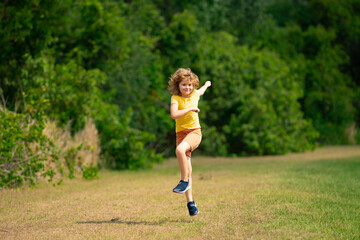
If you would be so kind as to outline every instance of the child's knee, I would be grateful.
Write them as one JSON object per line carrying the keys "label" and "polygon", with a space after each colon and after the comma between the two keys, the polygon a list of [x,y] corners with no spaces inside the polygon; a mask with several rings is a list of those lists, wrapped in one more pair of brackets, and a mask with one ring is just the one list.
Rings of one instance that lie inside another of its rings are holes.
{"label": "child's knee", "polygon": [[183,154],[185,153],[185,149],[183,147],[179,146],[177,146],[175,151],[176,153],[176,155]]}
{"label": "child's knee", "polygon": [[190,149],[190,145],[187,142],[183,142],[177,146],[176,149],[176,155],[178,156],[179,154],[184,155],[182,154],[186,154],[186,152]]}

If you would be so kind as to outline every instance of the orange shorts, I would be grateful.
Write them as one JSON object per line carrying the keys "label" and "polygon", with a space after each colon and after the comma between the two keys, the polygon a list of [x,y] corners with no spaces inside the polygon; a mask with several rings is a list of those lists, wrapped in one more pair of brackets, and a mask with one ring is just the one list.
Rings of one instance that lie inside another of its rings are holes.
{"label": "orange shorts", "polygon": [[194,129],[187,129],[176,133],[176,146],[178,146],[181,142],[185,141],[186,142],[190,145],[190,147],[189,151],[186,152],[186,156],[191,157],[191,152],[196,149],[199,145],[202,139],[202,137],[201,128],[198,128]]}

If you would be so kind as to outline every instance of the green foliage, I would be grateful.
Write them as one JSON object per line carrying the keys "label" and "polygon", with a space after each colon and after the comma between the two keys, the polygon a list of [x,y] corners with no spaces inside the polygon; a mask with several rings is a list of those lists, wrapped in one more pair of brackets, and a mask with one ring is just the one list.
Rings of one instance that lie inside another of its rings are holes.
{"label": "green foliage", "polygon": [[[164,146],[162,141],[158,146],[154,146],[155,140],[152,133],[157,133],[154,122],[159,121],[169,125],[162,111],[156,111],[148,107],[156,100],[160,106],[158,98],[163,98],[161,91],[165,88],[161,72],[162,68],[158,54],[152,52],[155,39],[143,35],[155,33],[161,20],[160,16],[151,4],[144,5],[134,2],[131,8],[123,3],[116,3],[112,1],[99,2],[95,0],[70,3],[73,7],[71,11],[64,5],[62,9],[64,25],[57,33],[58,39],[54,44],[58,58],[62,61],[70,60],[70,64],[60,65],[61,69],[55,72],[63,72],[62,77],[55,82],[59,84],[64,84],[70,92],[57,95],[58,89],[52,94],[53,98],[64,94],[68,96],[68,102],[64,104],[64,98],[54,99],[59,102],[58,109],[54,108],[51,115],[65,123],[66,119],[72,119],[75,132],[80,127],[84,117],[90,115],[94,118],[101,133],[102,151],[106,160],[106,165],[118,168],[133,168],[150,167],[151,163],[163,158],[148,148],[151,143],[155,149],[160,150],[160,146]],[[134,18],[132,12],[141,6],[146,19],[152,18],[152,24],[142,25],[138,18]],[[130,26],[135,27],[139,30],[131,32],[125,28],[134,21],[123,18],[119,13],[125,14],[137,22]],[[136,114],[132,115],[132,120],[122,117],[129,108],[137,109]],[[102,91],[109,91],[110,100]],[[161,131],[163,135],[167,134],[166,129]],[[80,94],[79,89],[83,90],[84,95]],[[130,139],[125,145],[124,139]],[[76,64],[71,60],[76,58]],[[55,115],[62,112],[60,117]],[[112,107],[110,103],[117,104]],[[110,111],[104,112],[109,107]],[[54,85],[51,89],[57,89]],[[65,109],[72,111],[68,113]],[[132,126],[127,126],[128,122]]]}
{"label": "green foliage", "polygon": [[210,156],[227,156],[228,154],[229,144],[227,141],[225,134],[217,130],[215,126],[208,126],[204,123],[202,123],[202,134],[203,136],[201,144],[199,148],[199,149],[203,155],[204,154]]}
{"label": "green foliage", "polygon": [[162,54],[165,59],[166,65],[164,70],[166,75],[169,76],[179,67],[184,66],[191,66],[196,56],[196,48],[200,35],[198,27],[198,22],[195,15],[188,11],[185,11],[174,15],[171,20],[168,27],[164,29],[159,44]]}
{"label": "green foliage", "polygon": [[[32,119],[47,117],[66,127],[70,121],[72,135],[81,130],[87,117],[94,118],[101,137],[101,151],[104,165],[118,169],[150,168],[152,164],[163,160],[162,154],[172,157],[174,142],[174,123],[169,114],[169,104],[170,96],[166,89],[168,78],[178,67],[189,67],[199,75],[201,84],[210,79],[213,83],[200,102],[200,117],[203,129],[202,153],[211,155],[254,154],[275,154],[315,148],[316,142],[327,144],[343,144],[359,142],[360,108],[358,101],[360,80],[358,55],[359,51],[360,21],[358,0],[252,1],[214,0],[184,1],[135,0],[131,1],[97,0],[62,1],[30,0],[24,2],[10,1],[0,2],[0,89],[6,100],[7,117],[12,110],[21,120],[9,120],[13,126],[26,125],[25,117],[32,113]],[[68,152],[67,166],[70,176],[74,175],[72,168],[76,152]],[[33,142],[39,142],[42,136],[34,134]],[[26,92],[27,107],[22,92]],[[9,147],[8,152],[15,150]]]}
{"label": "green foliage", "polygon": [[75,167],[76,165],[77,155],[78,151],[82,148],[82,143],[80,146],[71,148],[70,149],[66,151],[65,156],[64,154],[65,163],[69,173],[68,172],[68,177],[71,179],[75,178],[75,175],[74,175],[76,171]]}
{"label": "green foliage", "polygon": [[[307,69],[305,77],[305,81],[304,112],[307,117],[313,119],[314,126],[321,134],[320,140],[324,143],[334,143],[339,144],[348,143],[345,130],[354,120],[354,110],[352,104],[353,94],[350,85],[350,81],[349,77],[340,71],[341,66],[347,62],[347,55],[342,51],[340,46],[331,47],[329,43],[331,40],[326,38],[329,33],[326,33],[323,28],[319,27],[315,29],[310,28],[304,38],[312,44],[315,42],[319,44],[318,46],[314,45],[316,55],[313,59],[309,59],[306,65]],[[309,41],[306,39],[310,37]]]}
{"label": "green foliage", "polygon": [[292,24],[280,29],[271,19],[267,23],[267,30],[263,31],[259,36],[260,41],[258,46],[274,49],[285,59],[289,62],[293,73],[296,74],[296,81],[300,83],[304,90],[304,95],[300,100],[305,117],[312,120],[315,128],[319,131],[320,135],[319,141],[324,144],[347,144],[349,142],[346,130],[355,120],[355,112],[353,103],[354,99],[354,94],[352,88],[353,85],[348,75],[341,71],[344,66],[348,64],[349,58],[340,45],[335,44],[336,34],[335,30],[327,30],[321,25],[311,26],[304,31],[297,25]]}
{"label": "green foliage", "polygon": [[[0,111],[0,187],[16,187],[26,183],[35,184],[37,179],[40,175],[47,178],[52,181],[54,174],[54,169],[45,165],[50,157],[57,158],[52,149],[53,146],[51,142],[42,132],[44,128],[43,119],[43,110],[39,108],[33,109],[33,102],[29,102],[26,111],[23,113],[18,113],[12,112],[1,106]],[[44,101],[42,104],[46,104]]]}
{"label": "green foliage", "polygon": [[120,116],[108,114],[108,111],[119,111],[114,105],[108,105],[104,104],[102,111],[98,116],[98,125],[100,132],[102,132],[104,137],[101,139],[102,143],[102,149],[105,161],[105,166],[117,169],[128,169],[151,168],[153,163],[164,161],[163,155],[157,153],[152,149],[147,148],[146,145],[155,140],[155,136],[147,132],[136,129],[130,127],[130,123],[132,116],[132,110],[130,108]]}
{"label": "green foliage", "polygon": [[[62,177],[65,176],[71,179],[76,177],[79,168],[86,168],[78,153],[83,148],[83,144],[66,150],[61,149],[44,133],[46,116],[44,114],[50,102],[46,100],[40,102],[30,99],[30,96],[24,95],[24,97],[27,101],[22,113],[17,113],[0,106],[0,187],[18,187],[27,183],[35,185],[39,178],[43,178],[51,182],[55,179],[59,185],[62,181]],[[96,176],[96,171],[89,166],[87,179]]]}
{"label": "green foliage", "polygon": [[16,91],[21,82],[19,76],[22,67],[26,59],[25,55],[36,55],[45,48],[51,42],[50,25],[54,5],[53,1],[47,0],[40,1],[36,0],[23,1],[1,1],[0,6],[0,27],[1,31],[0,38],[0,87],[7,93],[9,97],[13,97],[17,93],[22,93]]}
{"label": "green foliage", "polygon": [[83,167],[82,169],[83,175],[83,179],[88,180],[92,180],[100,178],[98,176],[99,168],[95,166],[90,166],[88,167]]}
{"label": "green foliage", "polygon": [[98,86],[105,82],[106,76],[100,71],[96,69],[92,70],[86,70],[72,61],[65,64],[54,64],[54,61],[50,58],[43,56],[34,59],[29,56],[26,61],[21,73],[22,83],[23,88],[27,90],[30,98],[38,102],[45,100],[49,102],[48,107],[44,109],[46,115],[55,120],[62,126],[67,125],[71,120],[72,132],[79,130],[84,126],[85,118],[90,115],[92,109],[91,100],[97,97],[101,94]]}
{"label": "green foliage", "polygon": [[[213,35],[207,35],[201,40],[200,56],[196,66],[200,75],[207,75],[205,80],[213,80],[212,89],[204,97],[209,105],[210,110],[206,111],[204,118],[208,125],[218,127],[219,131],[225,134],[229,153],[254,154],[277,154],[292,151],[300,151],[315,147],[316,133],[309,122],[304,120],[297,101],[302,95],[301,89],[295,80],[296,76],[290,73],[289,67],[274,54],[267,51],[258,51],[244,47],[240,48],[236,46],[234,37],[225,33],[218,33]],[[220,48],[218,42],[223,43]]]}
{"label": "green foliage", "polygon": [[56,37],[52,44],[54,52],[57,58],[57,61],[64,62],[71,60],[75,60],[77,64],[87,69],[92,69],[96,68],[103,69],[111,69],[120,61],[125,57],[128,52],[127,43],[128,38],[126,36],[128,33],[124,26],[124,20],[119,14],[120,10],[118,6],[115,2],[111,1],[85,0],[87,1],[65,1],[58,5],[57,12],[59,14],[58,25],[53,25],[53,32]]}

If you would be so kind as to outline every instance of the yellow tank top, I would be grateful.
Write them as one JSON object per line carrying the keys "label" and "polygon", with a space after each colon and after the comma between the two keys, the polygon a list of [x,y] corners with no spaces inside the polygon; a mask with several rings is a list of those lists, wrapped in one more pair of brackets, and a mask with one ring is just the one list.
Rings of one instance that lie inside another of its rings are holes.
{"label": "yellow tank top", "polygon": [[[177,119],[175,119],[176,125],[176,132],[179,132],[187,129],[191,129],[200,128],[199,117],[198,119],[198,114],[192,111]],[[174,104],[178,104],[178,110],[182,110],[191,107],[198,107],[198,102],[200,98],[200,96],[197,90],[194,90],[188,98],[186,98],[176,95],[172,95],[171,100],[171,104],[176,103]]]}

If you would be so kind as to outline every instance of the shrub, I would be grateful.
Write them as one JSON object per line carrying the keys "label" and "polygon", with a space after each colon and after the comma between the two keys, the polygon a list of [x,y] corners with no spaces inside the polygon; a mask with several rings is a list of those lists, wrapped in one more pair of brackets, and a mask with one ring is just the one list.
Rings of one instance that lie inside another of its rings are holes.
{"label": "shrub", "polygon": [[[0,187],[18,187],[26,183],[34,185],[39,178],[45,178],[50,182],[56,179],[62,182],[62,176],[73,178],[83,172],[85,179],[89,179],[96,178],[97,174],[96,170],[99,157],[100,149],[97,131],[91,120],[87,120],[84,128],[72,137],[68,129],[59,129],[53,122],[45,121],[43,108],[34,108],[38,103],[31,101],[26,105],[24,113],[17,113],[8,110],[0,105]],[[38,105],[46,106],[46,100]]]}
{"label": "shrub", "polygon": [[27,111],[23,113],[18,113],[9,111],[4,107],[0,107],[0,186],[3,187],[16,187],[26,183],[35,184],[39,176],[47,177],[50,182],[55,175],[55,171],[53,167],[47,167],[47,162],[57,158],[56,154],[53,151],[53,144],[42,132],[44,128],[42,111],[40,110],[33,109],[31,104],[27,104]]}
{"label": "shrub", "polygon": [[148,132],[143,131],[130,127],[130,122],[132,118],[132,109],[130,108],[119,117],[116,113],[120,110],[115,106],[110,104],[103,104],[100,112],[98,112],[96,121],[100,132],[102,133],[101,143],[105,166],[114,169],[130,169],[151,168],[154,163],[164,161],[163,155],[157,153],[152,149],[147,148],[146,146],[155,141],[155,135]]}
{"label": "shrub", "polygon": [[96,166],[92,166],[92,165],[88,167],[83,167],[82,170],[83,175],[83,179],[90,180],[97,179],[99,178],[98,175],[99,168]]}

